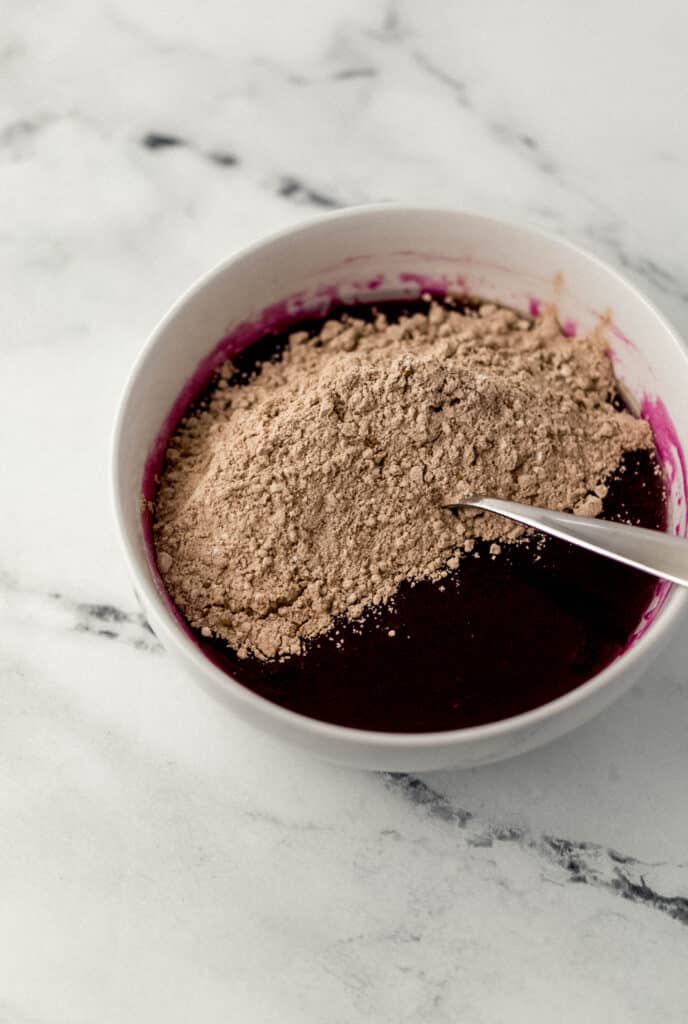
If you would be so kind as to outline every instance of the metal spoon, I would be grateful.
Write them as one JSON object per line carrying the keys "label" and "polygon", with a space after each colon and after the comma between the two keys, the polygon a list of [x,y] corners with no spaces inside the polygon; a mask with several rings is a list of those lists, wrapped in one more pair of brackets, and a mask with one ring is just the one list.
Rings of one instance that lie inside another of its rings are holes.
{"label": "metal spoon", "polygon": [[465,506],[493,512],[612,559],[688,588],[688,539],[675,536],[664,532],[551,510],[509,501],[482,496],[472,496],[457,502],[445,504],[446,509],[456,509]]}

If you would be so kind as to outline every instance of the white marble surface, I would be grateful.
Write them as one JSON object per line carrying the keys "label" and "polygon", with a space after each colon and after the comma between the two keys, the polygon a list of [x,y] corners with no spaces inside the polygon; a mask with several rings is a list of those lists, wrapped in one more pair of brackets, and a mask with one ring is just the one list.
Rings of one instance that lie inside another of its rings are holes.
{"label": "white marble surface", "polygon": [[686,1020],[688,993],[688,689],[685,634],[676,638],[641,685],[594,723],[548,748],[494,768],[414,779],[357,774],[315,763],[247,731],[192,686],[142,626],[119,553],[110,515],[107,475],[109,430],[128,366],[155,320],[190,281],[230,250],[327,206],[390,199],[429,199],[523,217],[582,241],[640,283],[686,334],[688,327],[687,137],[688,15],[680,3],[437,2],[202,0],[194,3],[4,0],[0,41],[0,265],[2,277],[2,546],[0,550],[0,1020],[5,1024],[236,1022],[657,1022]]}

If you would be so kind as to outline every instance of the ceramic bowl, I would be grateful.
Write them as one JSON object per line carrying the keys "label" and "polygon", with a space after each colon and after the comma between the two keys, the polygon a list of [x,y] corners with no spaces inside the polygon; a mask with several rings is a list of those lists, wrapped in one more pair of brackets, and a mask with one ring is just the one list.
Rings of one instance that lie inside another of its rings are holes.
{"label": "ceramic bowl", "polygon": [[386,205],[350,209],[315,219],[270,237],[228,258],[186,292],[152,332],[131,372],[116,420],[112,463],[116,522],[134,584],[150,623],[169,653],[185,665],[191,676],[238,717],[283,740],[334,761],[364,768],[405,771],[476,765],[509,757],[555,739],[599,713],[644,673],[688,603],[687,593],[662,585],[625,651],[608,667],[567,695],[518,716],[473,728],[431,733],[400,734],[351,729],[314,720],[276,705],[251,692],[215,666],[193,642],[167,596],[150,554],[150,529],[142,497],[151,499],[166,440],[186,407],[221,360],[244,347],[271,327],[326,313],[331,304],[418,296],[422,290],[452,288],[534,313],[544,303],[555,302],[565,328],[584,331],[606,316],[612,357],[627,400],[651,422],[668,481],[670,529],[686,534],[686,468],[682,453],[688,446],[688,358],[679,338],[659,312],[619,274],[580,248],[531,228],[454,210]]}

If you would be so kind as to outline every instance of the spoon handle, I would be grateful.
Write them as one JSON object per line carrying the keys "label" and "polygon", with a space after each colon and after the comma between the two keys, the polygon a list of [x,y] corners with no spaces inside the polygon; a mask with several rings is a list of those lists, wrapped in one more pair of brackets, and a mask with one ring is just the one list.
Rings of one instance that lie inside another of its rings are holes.
{"label": "spoon handle", "polygon": [[480,496],[474,496],[444,507],[451,508],[467,506],[496,513],[610,558],[688,588],[688,539],[675,536],[664,532],[551,510],[509,501]]}

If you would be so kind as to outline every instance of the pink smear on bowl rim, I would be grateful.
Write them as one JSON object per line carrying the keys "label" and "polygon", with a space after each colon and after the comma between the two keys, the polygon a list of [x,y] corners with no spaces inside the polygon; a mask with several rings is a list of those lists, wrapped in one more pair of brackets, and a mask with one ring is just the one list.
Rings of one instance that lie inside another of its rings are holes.
{"label": "pink smear on bowl rim", "polygon": [[[660,463],[665,474],[669,490],[676,496],[676,506],[680,510],[678,520],[674,526],[674,534],[679,535],[686,535],[688,503],[688,477],[685,458],[674,424],[662,399],[645,395],[641,401],[640,414],[651,426]],[[655,619],[665,603],[672,589],[672,584],[663,580],[658,582],[652,602],[643,614],[641,622],[629,638],[623,650],[630,648],[646,631]]]}
{"label": "pink smear on bowl rim", "polygon": [[625,345],[634,349],[638,349],[634,342],[617,327],[614,323],[609,321],[608,315],[597,314],[605,324],[606,328],[611,334]]}

